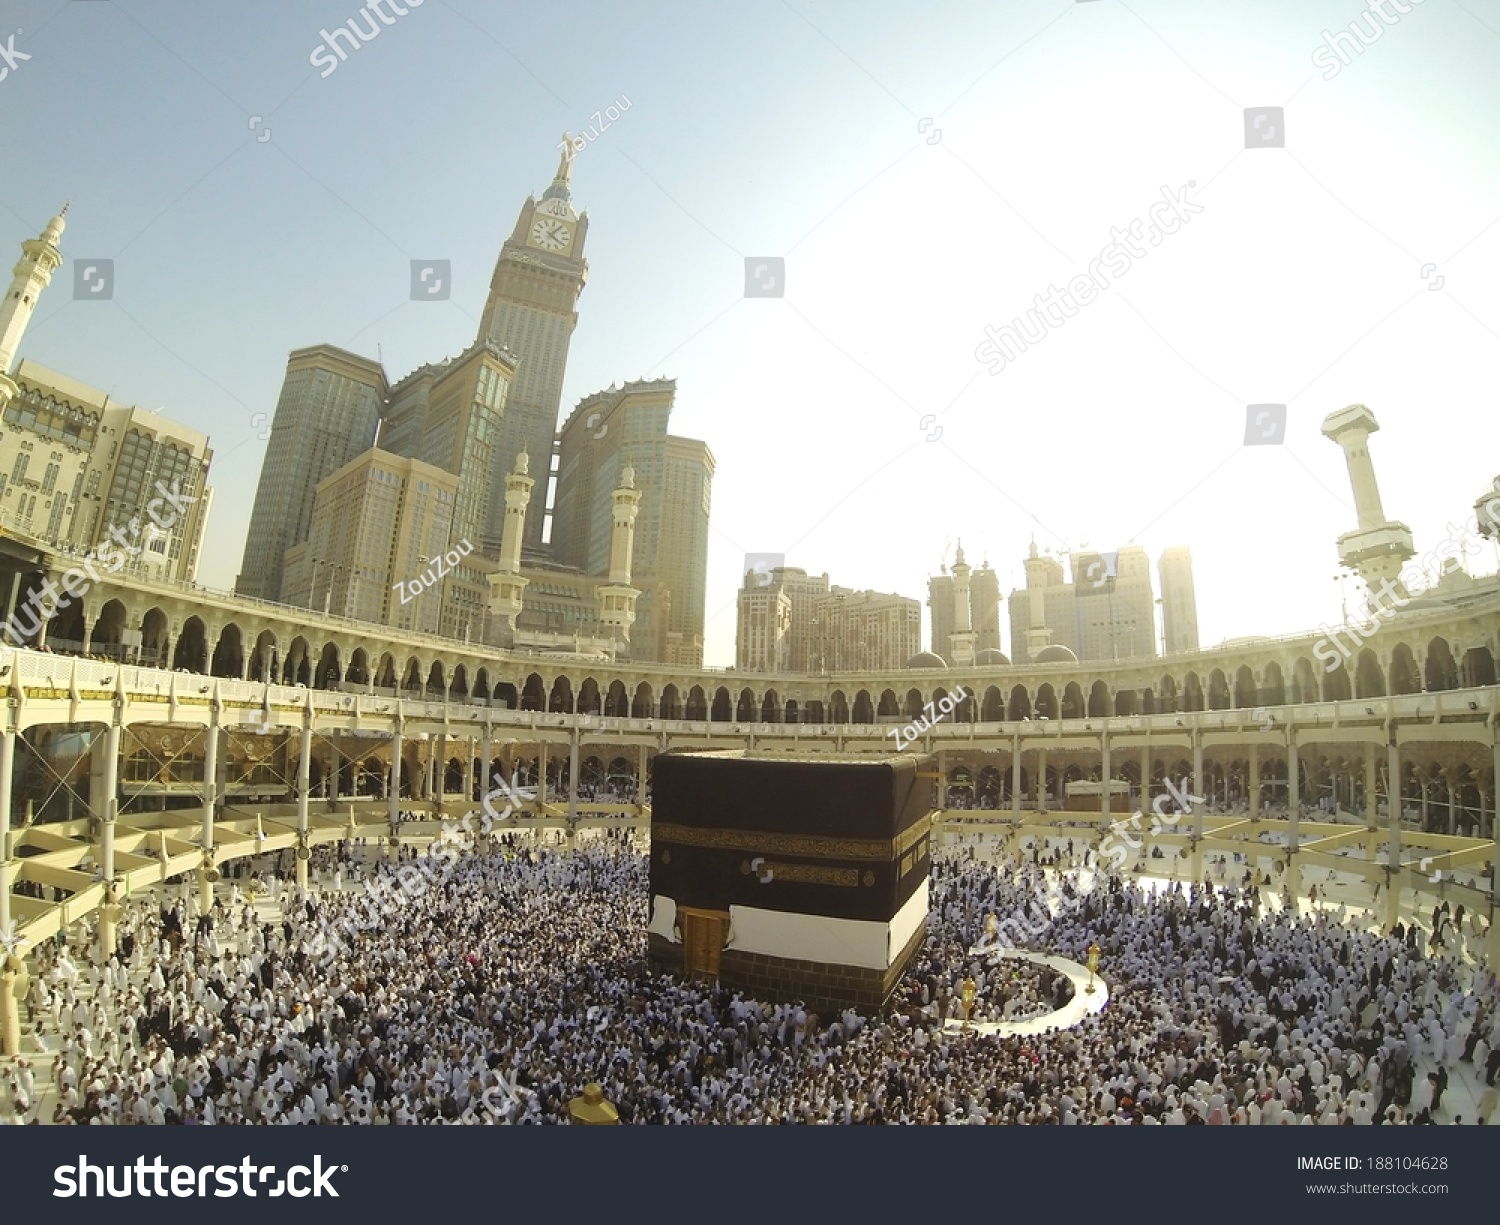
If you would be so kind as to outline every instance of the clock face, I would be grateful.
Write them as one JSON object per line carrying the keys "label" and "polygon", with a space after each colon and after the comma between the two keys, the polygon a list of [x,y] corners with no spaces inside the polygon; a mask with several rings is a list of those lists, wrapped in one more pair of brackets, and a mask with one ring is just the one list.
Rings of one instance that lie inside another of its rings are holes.
{"label": "clock face", "polygon": [[562,251],[569,245],[571,238],[571,229],[561,221],[550,218],[541,218],[536,221],[530,232],[530,240],[533,245],[549,251]]}

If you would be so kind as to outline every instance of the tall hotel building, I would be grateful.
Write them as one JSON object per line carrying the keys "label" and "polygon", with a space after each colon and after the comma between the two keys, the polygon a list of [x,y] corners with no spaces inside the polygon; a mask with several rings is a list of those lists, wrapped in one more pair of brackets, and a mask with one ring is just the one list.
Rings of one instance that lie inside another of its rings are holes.
{"label": "tall hotel building", "polygon": [[[432,598],[441,607],[435,619],[389,605],[374,619],[456,637],[563,649],[567,641],[605,643],[641,659],[695,666],[702,661],[708,524],[714,458],[705,443],[667,434],[676,383],[667,379],[630,384],[585,398],[558,433],[558,414],[576,307],[589,270],[583,255],[589,221],[570,202],[571,157],[565,154],[541,199],[527,198],[497,261],[477,338],[459,357],[427,364],[390,386],[379,364],[324,344],[292,353],[257,494],[238,590],[243,594],[333,610],[374,608],[362,578],[377,565],[345,527],[313,524],[327,513],[354,515],[353,488],[374,497],[371,472],[393,473],[398,458],[453,477],[448,540],[409,551],[417,559],[460,548],[465,560]],[[598,594],[611,580],[617,496],[631,470],[630,498],[639,500],[630,579],[636,594],[633,620],[623,614],[622,596]],[[508,490],[524,487],[526,506],[511,509],[524,534],[499,605],[491,601],[491,584],[506,532]],[[406,564],[397,548],[383,564],[397,583]],[[376,445],[379,458],[358,473],[345,468]],[[402,478],[437,488],[432,475],[411,467]],[[380,517],[367,500],[359,513],[373,522]],[[282,576],[286,565],[297,566],[296,582]],[[522,571],[535,571],[534,581],[516,582]]]}
{"label": "tall hotel building", "polygon": [[317,486],[325,478],[373,446],[388,392],[386,376],[378,363],[328,344],[297,350],[290,355],[253,506],[242,566],[236,585],[238,594],[282,602],[295,603],[295,593],[283,588],[284,555],[289,548],[309,539]]}
{"label": "tall hotel building", "polygon": [[[577,321],[576,303],[587,280],[588,264],[582,256],[589,223],[587,213],[580,215],[572,207],[569,183],[572,159],[571,146],[563,152],[554,180],[539,200],[528,198],[497,260],[478,337],[519,355],[501,427],[497,451],[497,471],[502,475],[513,470],[516,456],[524,449],[540,467],[526,516],[526,545],[535,549],[542,542],[553,439],[557,429],[563,381],[572,333]],[[504,479],[495,481],[486,516],[485,551],[497,555],[505,518]]]}

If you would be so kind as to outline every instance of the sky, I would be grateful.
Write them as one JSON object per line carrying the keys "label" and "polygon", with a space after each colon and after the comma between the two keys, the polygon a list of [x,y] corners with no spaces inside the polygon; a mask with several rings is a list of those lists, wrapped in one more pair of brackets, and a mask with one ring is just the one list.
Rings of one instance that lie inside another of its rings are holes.
{"label": "sky", "polygon": [[[324,341],[381,359],[392,381],[473,341],[495,259],[525,200],[551,181],[564,133],[596,132],[573,162],[573,202],[589,212],[588,264],[560,410],[613,383],[669,375],[679,384],[671,431],[707,441],[715,456],[704,662],[731,664],[745,555],[771,553],[844,586],[918,597],[960,540],[972,565],[988,558],[1009,595],[1027,549],[1192,548],[1202,642],[1303,631],[1341,618],[1336,537],[1357,526],[1342,450],[1319,432],[1329,412],[1366,403],[1381,425],[1370,445],[1386,513],[1433,548],[1500,474],[1500,129],[1500,0],[1381,1],[1389,23],[1356,0],[1029,0],[999,4],[848,2],[528,4],[433,0],[410,6],[331,71],[310,61],[325,31],[361,16],[353,0],[273,0],[249,6],[149,0],[0,0],[0,255],[34,234],[69,199],[63,266],[44,295],[19,354],[211,435],[214,500],[200,582],[233,586],[288,351]],[[997,362],[984,333],[1021,316],[1155,218],[1164,226],[1028,346]],[[451,298],[411,301],[411,260],[451,260]],[[112,297],[74,299],[74,263],[113,259]],[[1284,435],[1246,446],[1248,405],[1286,404]],[[747,269],[781,259],[753,282],[771,296],[747,296]],[[1477,574],[1496,570],[1495,547],[1469,560]],[[601,131],[593,113],[625,102]]]}

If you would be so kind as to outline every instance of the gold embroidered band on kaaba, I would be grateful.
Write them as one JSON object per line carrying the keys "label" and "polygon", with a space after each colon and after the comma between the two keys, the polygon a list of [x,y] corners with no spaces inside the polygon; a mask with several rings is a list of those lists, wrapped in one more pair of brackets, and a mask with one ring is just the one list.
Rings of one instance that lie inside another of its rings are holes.
{"label": "gold embroidered band on kaaba", "polygon": [[651,834],[652,840],[704,848],[890,863],[912,848],[930,829],[932,816],[928,813],[894,839],[854,839],[817,835],[793,834],[737,829],[713,829],[670,823],[652,823]]}

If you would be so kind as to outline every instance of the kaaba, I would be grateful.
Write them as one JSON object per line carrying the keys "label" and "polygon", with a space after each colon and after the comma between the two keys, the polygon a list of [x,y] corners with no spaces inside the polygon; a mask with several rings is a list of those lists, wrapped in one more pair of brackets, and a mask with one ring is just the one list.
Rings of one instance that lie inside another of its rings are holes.
{"label": "kaaba", "polygon": [[793,757],[736,751],[672,751],[655,757],[652,784],[649,958],[655,969],[713,978],[763,1000],[801,1000],[811,1006],[877,1008],[888,999],[925,936],[931,860],[933,758],[924,755],[896,754],[879,758]]}

